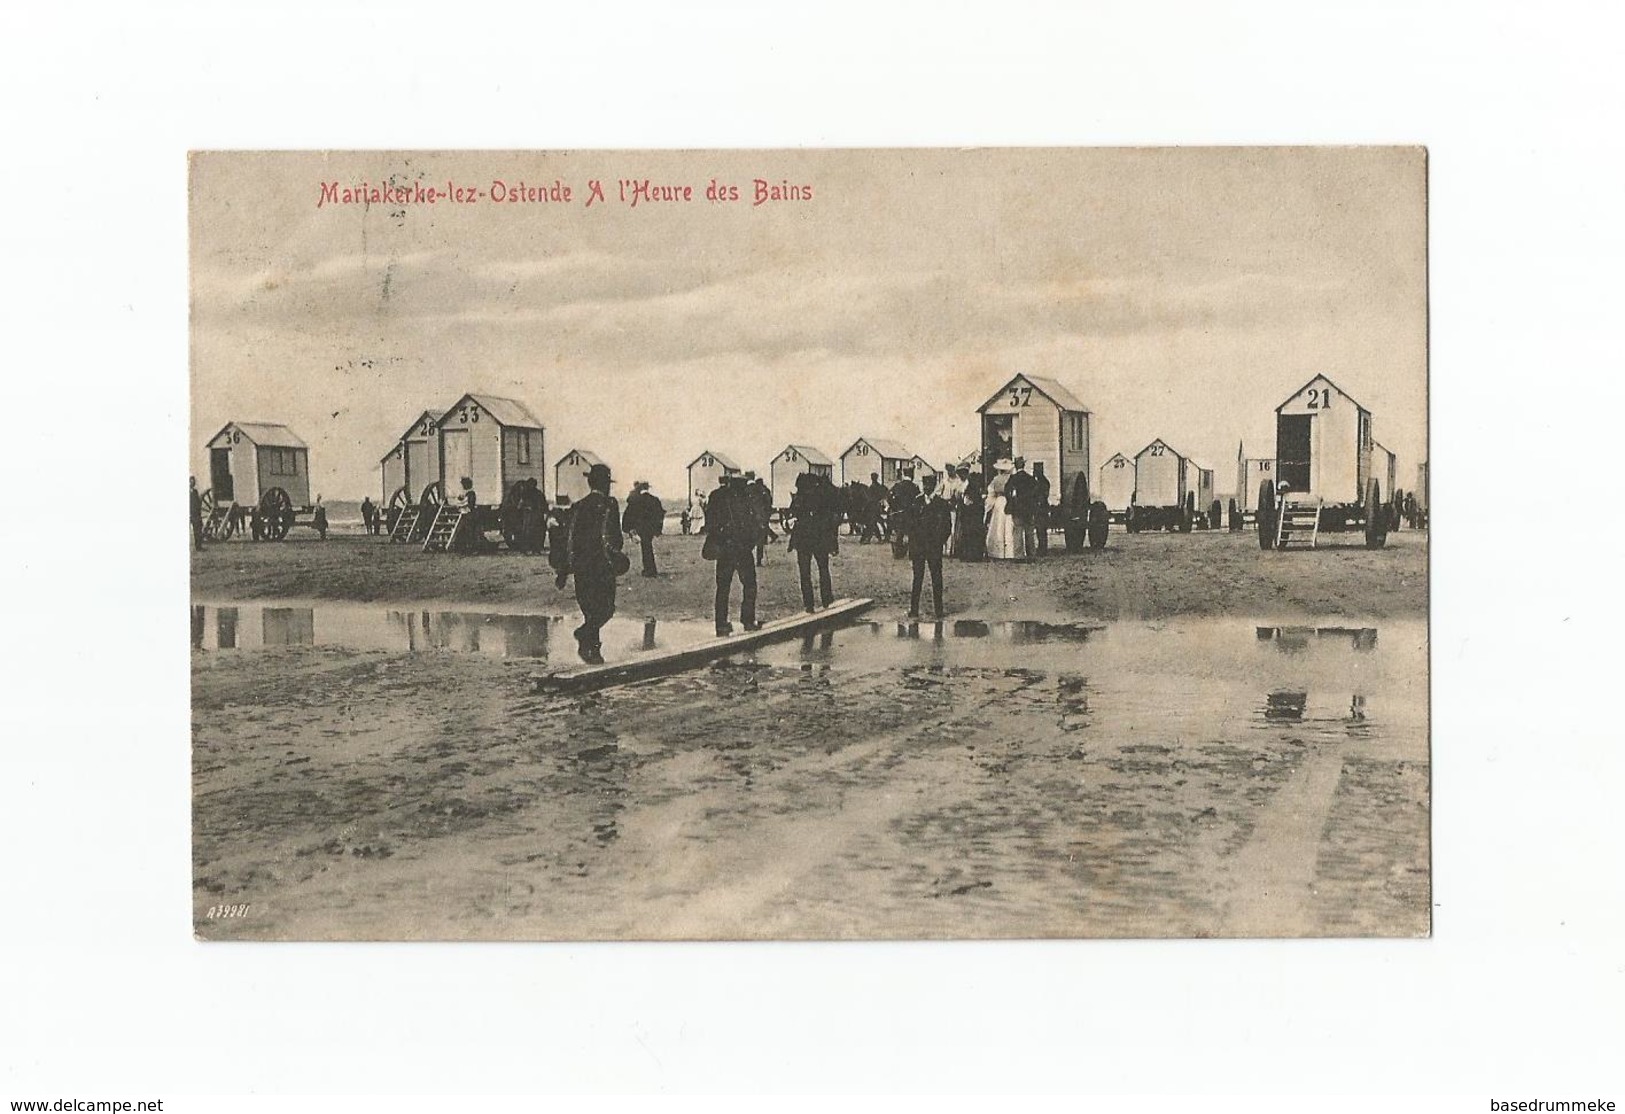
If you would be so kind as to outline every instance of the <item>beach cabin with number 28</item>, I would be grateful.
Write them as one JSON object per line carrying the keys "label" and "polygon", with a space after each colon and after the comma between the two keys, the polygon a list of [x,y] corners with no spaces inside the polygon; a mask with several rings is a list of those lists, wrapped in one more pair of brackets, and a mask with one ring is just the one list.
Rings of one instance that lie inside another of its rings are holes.
{"label": "beach cabin with number 28", "polygon": [[435,428],[443,412],[426,409],[418,415],[397,442],[381,460],[382,480],[382,507],[396,507],[417,503],[425,497],[426,489],[440,480],[440,442]]}
{"label": "beach cabin with number 28", "polygon": [[1075,395],[1055,379],[1018,374],[977,410],[981,418],[982,446],[981,459],[984,475],[991,475],[993,466],[1000,460],[1025,457],[1029,474],[1039,462],[1051,484],[1052,499],[1067,506],[1073,480],[1082,474],[1087,485],[1090,469],[1090,411]]}

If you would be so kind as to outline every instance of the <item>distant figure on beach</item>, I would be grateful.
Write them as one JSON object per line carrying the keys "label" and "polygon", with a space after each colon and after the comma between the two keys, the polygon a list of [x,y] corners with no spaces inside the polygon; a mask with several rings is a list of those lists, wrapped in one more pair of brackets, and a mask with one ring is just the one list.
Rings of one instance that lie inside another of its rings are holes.
{"label": "distant figure on beach", "polygon": [[646,577],[657,577],[656,559],[652,539],[662,534],[665,514],[664,504],[649,489],[649,482],[640,480],[634,483],[632,492],[627,501],[622,523],[624,530],[639,539],[642,561],[641,576]]}
{"label": "distant figure on beach", "polygon": [[867,492],[866,514],[864,530],[859,543],[866,543],[871,540],[885,540],[889,526],[886,513],[887,490],[881,482],[879,473],[872,473]]}
{"label": "distant figure on beach", "polygon": [[198,490],[195,476],[190,476],[189,481],[189,499],[190,507],[189,511],[192,537],[195,550],[199,552],[203,550],[203,534],[204,526],[202,508],[203,507],[201,494]]}
{"label": "distant figure on beach", "polygon": [[328,527],[327,513],[319,493],[316,498],[316,503],[313,514],[313,525],[320,535],[321,540],[326,540]]}
{"label": "distant figure on beach", "polygon": [[584,622],[574,631],[580,658],[589,664],[602,664],[601,629],[615,613],[617,576],[629,566],[623,552],[620,507],[610,494],[612,480],[609,466],[595,463],[587,472],[588,494],[570,508],[563,552],[555,557],[556,584],[562,591],[569,577],[575,576],[575,596]]}
{"label": "distant figure on beach", "polygon": [[760,504],[750,491],[742,476],[732,474],[723,476],[721,484],[711,495],[708,504],[706,539],[701,556],[716,563],[714,613],[716,634],[724,636],[734,632],[729,618],[732,581],[737,576],[741,586],[740,620],[747,632],[761,629],[756,617],[757,581],[754,551],[765,527],[759,512]]}
{"label": "distant figure on beach", "polygon": [[899,478],[887,494],[887,502],[892,511],[889,522],[890,534],[894,560],[908,558],[907,532],[910,515],[921,494],[919,486],[913,481],[913,468],[904,468],[899,470]]}
{"label": "distant figure on beach", "polygon": [[840,494],[828,477],[811,473],[798,474],[788,513],[790,520],[788,549],[796,553],[804,608],[809,614],[815,611],[811,568],[815,561],[819,571],[819,599],[822,607],[828,607],[835,599],[828,558],[837,553],[841,510]]}
{"label": "distant figure on beach", "polygon": [[257,503],[251,510],[249,516],[249,523],[252,540],[256,542],[263,540],[265,529],[264,517]]}
{"label": "distant figure on beach", "polygon": [[1012,505],[1009,490],[1014,471],[1013,461],[1000,459],[995,465],[995,477],[987,491],[985,517],[985,542],[987,558],[995,560],[1023,560],[1027,557],[1025,533],[1018,524]]}
{"label": "distant figure on beach", "polygon": [[950,533],[944,553],[947,557],[957,557],[961,539],[962,501],[965,490],[965,482],[958,473],[955,466],[950,462],[944,466],[938,492],[941,498],[947,503],[950,510]]}
{"label": "distant figure on beach", "polygon": [[693,522],[692,507],[686,504],[679,517],[680,528],[682,535],[687,536],[691,534]]}
{"label": "distant figure on beach", "polygon": [[958,473],[964,485],[960,503],[958,559],[976,563],[986,558],[986,482],[979,469],[974,471],[968,466],[960,466]]}
{"label": "distant figure on beach", "polygon": [[548,542],[549,504],[536,479],[532,477],[518,482],[512,491],[511,508],[517,519],[514,525],[513,534],[517,548],[524,553],[539,554]]}
{"label": "distant figure on beach", "polygon": [[909,618],[919,618],[924,576],[928,569],[931,577],[935,619],[941,619],[944,615],[942,568],[943,549],[952,532],[952,511],[949,503],[936,488],[937,478],[932,474],[922,478],[922,491],[916,498],[908,515],[907,530],[909,554],[912,561],[913,572]]}
{"label": "distant figure on beach", "polygon": [[1035,549],[1037,556],[1045,556],[1048,552],[1048,537],[1051,509],[1050,505],[1051,483],[1045,474],[1043,462],[1035,462],[1031,476],[1030,523],[1030,550]]}

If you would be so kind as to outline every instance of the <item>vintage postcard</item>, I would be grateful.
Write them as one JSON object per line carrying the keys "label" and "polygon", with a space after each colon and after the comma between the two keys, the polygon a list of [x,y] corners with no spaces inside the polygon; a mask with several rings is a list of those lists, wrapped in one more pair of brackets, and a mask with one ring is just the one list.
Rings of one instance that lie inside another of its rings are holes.
{"label": "vintage postcard", "polygon": [[477,152],[196,152],[190,157],[193,923],[204,940],[536,940],[1415,936],[1430,932],[1427,172],[1422,148],[1267,148]]}

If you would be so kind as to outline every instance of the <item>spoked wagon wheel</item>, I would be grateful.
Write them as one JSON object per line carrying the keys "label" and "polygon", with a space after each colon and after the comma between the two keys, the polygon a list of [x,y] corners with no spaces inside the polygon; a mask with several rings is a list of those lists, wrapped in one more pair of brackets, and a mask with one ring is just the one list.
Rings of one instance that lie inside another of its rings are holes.
{"label": "spoked wagon wheel", "polygon": [[1260,547],[1263,551],[1273,548],[1276,532],[1276,492],[1271,481],[1266,480],[1261,483],[1256,514],[1256,525]]}
{"label": "spoked wagon wheel", "polygon": [[1068,495],[1064,518],[1065,549],[1069,553],[1081,552],[1086,538],[1090,503],[1087,476],[1080,472],[1074,476]]}
{"label": "spoked wagon wheel", "polygon": [[291,499],[281,487],[271,487],[263,496],[259,506],[265,537],[269,540],[278,541],[286,537],[293,523],[294,515]]}
{"label": "spoked wagon wheel", "polygon": [[1380,500],[1380,482],[1373,478],[1369,483],[1365,509],[1365,539],[1367,548],[1372,549],[1382,548],[1385,544],[1388,531],[1387,509]]}
{"label": "spoked wagon wheel", "polygon": [[212,488],[204,490],[200,498],[202,511],[206,523],[212,516],[217,504]]}
{"label": "spoked wagon wheel", "polygon": [[405,484],[396,489],[389,499],[385,513],[385,524],[387,528],[387,532],[392,534],[401,515],[410,504],[411,500]]}
{"label": "spoked wagon wheel", "polygon": [[1102,549],[1106,544],[1109,532],[1110,513],[1104,501],[1095,501],[1090,505],[1087,531],[1089,548]]}
{"label": "spoked wagon wheel", "polygon": [[419,501],[420,510],[431,511],[445,502],[443,486],[439,480],[425,486],[421,494]]}
{"label": "spoked wagon wheel", "polygon": [[242,514],[240,507],[232,506],[217,527],[217,536],[219,540],[228,540],[238,532],[241,526]]}

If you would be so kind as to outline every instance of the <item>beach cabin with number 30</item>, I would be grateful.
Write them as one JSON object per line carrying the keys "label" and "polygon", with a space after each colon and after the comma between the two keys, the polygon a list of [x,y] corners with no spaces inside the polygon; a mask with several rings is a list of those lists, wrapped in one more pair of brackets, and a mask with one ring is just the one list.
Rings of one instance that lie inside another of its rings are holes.
{"label": "beach cabin with number 30", "polygon": [[440,444],[435,427],[442,415],[441,411],[425,410],[416,417],[381,461],[382,479],[382,507],[416,504],[422,499],[427,488],[440,480]]}
{"label": "beach cabin with number 30", "polygon": [[462,395],[436,422],[440,455],[440,476],[446,501],[457,501],[463,476],[471,479],[481,505],[500,505],[510,487],[523,479],[535,479],[545,487],[544,428],[524,405],[512,399],[473,393]]}
{"label": "beach cabin with number 30", "polygon": [[266,492],[274,488],[283,489],[294,507],[305,507],[311,504],[309,480],[308,449],[305,443],[287,427],[279,424],[254,422],[230,422],[208,441],[210,464],[209,486],[216,505],[225,506],[234,503],[246,508],[259,504]]}
{"label": "beach cabin with number 30", "polygon": [[889,488],[898,481],[903,468],[912,466],[914,454],[897,442],[875,438],[859,438],[841,456],[842,484],[856,483],[868,484],[873,474],[878,474],[882,484]]}
{"label": "beach cabin with number 30", "polygon": [[1104,502],[1110,512],[1124,512],[1130,504],[1135,490],[1135,462],[1121,453],[1116,453],[1101,466],[1095,498]]}
{"label": "beach cabin with number 30", "polygon": [[708,498],[720,483],[724,475],[741,474],[742,470],[732,459],[720,453],[705,450],[688,465],[688,506],[695,506],[700,498]]}
{"label": "beach cabin with number 30", "polygon": [[814,473],[833,479],[833,461],[815,447],[793,444],[787,446],[770,463],[768,471],[768,482],[773,498],[773,506],[777,509],[788,508],[795,489],[796,478],[802,473]]}
{"label": "beach cabin with number 30", "polygon": [[1029,474],[1039,462],[1051,484],[1052,498],[1066,505],[1074,479],[1081,474],[1087,479],[1090,469],[1090,411],[1071,391],[1054,379],[1018,373],[978,409],[981,421],[982,443],[981,461],[984,475],[990,475],[998,460],[1025,457]]}
{"label": "beach cabin with number 30", "polygon": [[[1372,471],[1372,414],[1323,375],[1317,375],[1277,407],[1276,480],[1287,484],[1291,492],[1319,497],[1327,505],[1357,505],[1363,502]],[[1385,488],[1380,497],[1386,501],[1391,492]]]}

